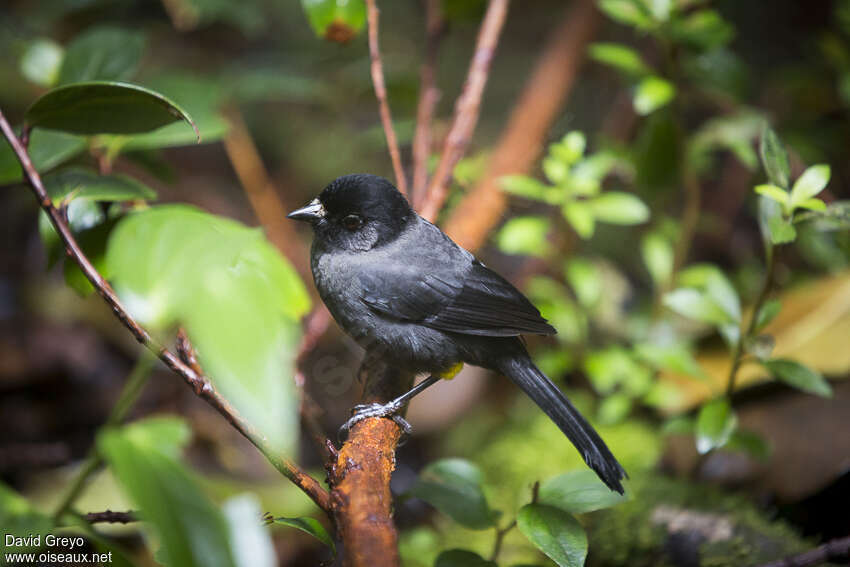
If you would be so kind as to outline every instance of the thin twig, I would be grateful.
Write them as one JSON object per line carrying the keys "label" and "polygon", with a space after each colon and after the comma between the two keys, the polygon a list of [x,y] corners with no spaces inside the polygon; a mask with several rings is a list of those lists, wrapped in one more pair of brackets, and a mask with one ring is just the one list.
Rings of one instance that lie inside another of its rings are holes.
{"label": "thin twig", "polygon": [[427,219],[433,221],[441,209],[446,199],[455,166],[463,156],[470,142],[478,119],[483,92],[486,85],[491,65],[506,17],[510,0],[490,0],[487,10],[481,25],[465,83],[461,93],[456,102],[453,122],[446,138],[439,163],[429,184],[420,214]]}
{"label": "thin twig", "polygon": [[125,524],[139,521],[137,513],[134,511],[118,512],[108,510],[101,512],[93,512],[87,513],[83,516],[86,521],[91,524],[100,523],[118,523]]}
{"label": "thin twig", "polygon": [[503,528],[496,528],[496,535],[492,552],[490,557],[490,561],[495,562],[500,554],[504,538],[511,530],[515,528],[517,524],[517,520],[515,518],[513,521]]}
{"label": "thin twig", "polygon": [[427,182],[427,167],[432,143],[431,134],[431,125],[435,109],[440,97],[440,92],[436,85],[437,58],[439,50],[439,44],[445,28],[444,21],[440,4],[440,0],[425,0],[426,20],[425,57],[420,69],[420,86],[416,124],[413,142],[413,180],[410,198],[411,203],[417,208],[421,206]]}
{"label": "thin twig", "polygon": [[552,124],[575,83],[579,68],[586,56],[586,46],[594,36],[601,20],[595,0],[577,0],[568,6],[561,22],[552,31],[517,101],[490,159],[486,173],[453,210],[444,225],[445,232],[462,246],[470,250],[479,248],[495,225],[500,221],[508,203],[507,197],[498,184],[503,175],[528,173],[537,161]]}
{"label": "thin twig", "polygon": [[368,40],[371,64],[371,74],[376,97],[379,105],[379,111],[393,167],[397,187],[402,194],[407,194],[407,183],[401,160],[400,152],[388,102],[383,70],[383,66],[379,46],[379,11],[376,5],[376,0],[366,0],[368,24]]}
{"label": "thin twig", "polygon": [[828,561],[846,559],[850,554],[850,536],[832,540],[821,545],[811,550],[795,555],[761,565],[758,567],[806,567],[820,564]]}
{"label": "thin twig", "polygon": [[276,469],[298,486],[323,510],[329,510],[328,493],[313,479],[292,462],[276,453],[268,444],[265,438],[240,416],[227,400],[221,396],[204,376],[197,373],[172,352],[155,341],[150,335],[127,311],[109,284],[95,268],[79,246],[65,219],[52,203],[28,154],[0,110],[0,129],[12,147],[22,167],[26,180],[63,242],[69,257],[74,260],[102,298],[106,301],[116,316],[141,344],[157,355],[168,367],[183,378],[186,383],[192,387],[196,394],[217,410],[236,429],[261,451]]}

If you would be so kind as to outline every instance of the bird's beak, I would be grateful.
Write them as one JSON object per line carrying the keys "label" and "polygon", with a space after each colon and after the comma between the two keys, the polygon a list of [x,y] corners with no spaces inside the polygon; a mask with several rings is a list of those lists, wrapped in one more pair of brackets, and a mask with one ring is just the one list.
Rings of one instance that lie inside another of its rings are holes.
{"label": "bird's beak", "polygon": [[294,220],[303,221],[314,223],[324,218],[326,213],[323,204],[317,199],[313,200],[305,206],[294,211],[288,214],[287,217]]}

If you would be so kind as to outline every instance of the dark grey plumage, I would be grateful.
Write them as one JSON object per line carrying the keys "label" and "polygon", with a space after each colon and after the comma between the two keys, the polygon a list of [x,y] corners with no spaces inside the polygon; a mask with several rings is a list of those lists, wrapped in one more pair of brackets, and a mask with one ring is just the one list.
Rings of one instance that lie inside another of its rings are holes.
{"label": "dark grey plumage", "polygon": [[452,241],[442,231],[416,214],[395,187],[387,179],[365,174],[344,176],[331,183],[312,203],[289,216],[312,223],[315,235],[311,253],[311,269],[319,294],[340,326],[373,356],[378,356],[407,371],[439,373],[463,362],[495,370],[511,378],[560,427],[607,486],[621,493],[625,472],[599,436],[555,385],[532,363],[519,336],[523,334],[555,334],[555,330],[541,316],[538,310],[513,286]]}

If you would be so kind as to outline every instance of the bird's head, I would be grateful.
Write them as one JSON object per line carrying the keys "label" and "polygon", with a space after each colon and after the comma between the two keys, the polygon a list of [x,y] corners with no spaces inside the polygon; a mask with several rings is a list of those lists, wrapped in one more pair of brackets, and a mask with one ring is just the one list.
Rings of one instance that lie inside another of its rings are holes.
{"label": "bird's head", "polygon": [[317,240],[324,246],[331,249],[358,251],[368,250],[392,240],[402,232],[415,214],[405,198],[389,181],[381,177],[367,174],[354,174],[337,178],[326,187],[316,199],[289,214],[288,218],[308,222],[312,225]]}

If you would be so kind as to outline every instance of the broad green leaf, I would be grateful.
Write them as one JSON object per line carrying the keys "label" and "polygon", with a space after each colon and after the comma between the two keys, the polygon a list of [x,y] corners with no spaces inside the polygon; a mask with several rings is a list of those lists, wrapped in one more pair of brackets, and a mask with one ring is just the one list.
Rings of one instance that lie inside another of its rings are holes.
{"label": "broad green leaf", "polygon": [[577,258],[568,262],[565,267],[565,275],[577,298],[582,305],[589,308],[594,306],[599,301],[602,291],[602,286],[601,275],[597,267],[587,259]]}
{"label": "broad green leaf", "polygon": [[[29,154],[32,161],[39,173],[43,174],[75,156],[85,150],[86,142],[84,138],[55,131],[38,129],[31,133],[29,148]],[[11,148],[5,140],[0,140],[0,184],[7,184],[22,181],[22,171],[18,161]]]}
{"label": "broad green leaf", "polygon": [[672,21],[670,31],[674,38],[705,50],[721,47],[729,42],[734,36],[734,28],[720,16],[718,12],[708,9],[704,9],[692,13],[684,18]]}
{"label": "broad green leaf", "polygon": [[567,179],[569,174],[569,164],[556,157],[550,156],[543,159],[542,166],[544,173],[549,181],[554,184],[557,185],[564,183]]}
{"label": "broad green leaf", "polygon": [[291,518],[281,517],[273,518],[274,523],[288,526],[302,531],[312,536],[335,552],[336,550],[333,539],[321,523],[314,518],[310,517]]}
{"label": "broad green leaf", "polygon": [[674,259],[674,252],[673,247],[669,240],[657,232],[653,232],[644,236],[641,242],[641,250],[644,263],[654,283],[659,286],[664,286],[668,284],[672,276]]}
{"label": "broad green leaf", "polygon": [[587,536],[581,524],[570,514],[558,508],[542,504],[529,504],[520,509],[517,519],[518,528],[535,546],[561,567],[582,567],[587,554]]}
{"label": "broad green leaf", "polygon": [[787,153],[781,141],[775,131],[765,124],[760,141],[760,153],[761,159],[769,180],[773,184],[782,188],[789,188],[790,172],[790,167]]}
{"label": "broad green leaf", "polygon": [[497,513],[490,509],[482,489],[482,475],[475,465],[463,459],[444,459],[430,464],[423,469],[414,485],[410,490],[410,494],[427,502],[460,524],[471,529],[486,529],[495,526]]}
{"label": "broad green leaf", "polygon": [[818,212],[823,212],[827,210],[827,206],[825,202],[817,198],[810,198],[802,201],[796,204],[797,208],[802,208]]}
{"label": "broad green leaf", "polygon": [[[173,444],[176,430],[160,421],[150,428],[150,422],[142,421],[123,428],[110,428],[99,433],[97,441],[98,450],[110,466],[112,471],[145,520],[145,525],[153,528],[162,546],[159,552],[167,565],[186,567],[235,567],[228,527],[221,513],[203,493],[195,479],[177,459]],[[162,439],[163,434],[168,437],[168,443]]]}
{"label": "broad green leaf", "polygon": [[649,29],[655,25],[652,19],[646,11],[642,4],[635,0],[598,0],[598,7],[610,18],[622,24],[629,25],[641,30]]}
{"label": "broad green leaf", "polygon": [[649,208],[636,196],[629,193],[609,191],[587,201],[596,220],[613,224],[630,225],[644,223],[649,217]]}
{"label": "broad green leaf", "polygon": [[501,188],[506,192],[533,200],[544,200],[549,187],[537,180],[528,176],[518,175],[509,175],[501,178],[499,183]]}
{"label": "broad green leaf", "polygon": [[628,500],[628,496],[613,491],[603,484],[594,472],[588,469],[580,469],[565,473],[549,479],[542,483],[539,490],[539,502],[548,505],[561,509],[572,514],[582,514],[613,506]]}
{"label": "broad green leaf", "polygon": [[309,309],[309,297],[297,273],[259,231],[187,206],[173,205],[155,207],[132,213],[121,220],[110,236],[107,254],[107,269],[116,290],[129,310],[139,321],[155,330],[164,332],[179,324],[184,326],[199,355],[200,363],[219,391],[264,435],[277,451],[292,453],[297,435],[298,414],[292,378],[294,353],[299,337],[299,320]]}
{"label": "broad green leaf", "polygon": [[363,0],[301,0],[301,4],[315,33],[320,37],[333,41],[343,43],[348,41],[357,35],[363,27],[366,21],[366,9]]}
{"label": "broad green leaf", "polygon": [[587,239],[593,236],[595,225],[594,215],[588,203],[581,201],[571,201],[562,206],[562,213],[567,221],[581,238]]}
{"label": "broad green leaf", "polygon": [[804,172],[795,182],[790,195],[790,204],[792,208],[820,193],[826,186],[829,181],[831,173],[828,165],[821,164],[809,167]]}
{"label": "broad green leaf", "polygon": [[774,359],[761,362],[766,369],[776,378],[802,391],[824,397],[832,397],[832,389],[830,385],[821,374],[814,370],[793,360],[787,359]]}
{"label": "broad green leaf", "polygon": [[49,38],[40,38],[32,41],[27,47],[20,61],[20,68],[22,75],[32,82],[44,87],[51,87],[56,83],[63,56],[63,48]]}
{"label": "broad green leaf", "polygon": [[767,440],[753,432],[739,429],[734,432],[725,446],[727,450],[742,452],[762,461],[767,461],[771,453],[771,448]]}
{"label": "broad green leaf", "polygon": [[781,309],[781,302],[777,299],[770,299],[763,304],[757,315],[755,330],[760,331],[765,327],[777,316]]}
{"label": "broad green leaf", "polygon": [[656,76],[649,76],[640,81],[636,88],[633,98],[633,104],[636,112],[641,115],[645,116],[664,106],[674,99],[676,92],[676,88],[671,82]]}
{"label": "broad green leaf", "polygon": [[774,200],[784,206],[788,205],[789,199],[789,194],[783,189],[774,185],[766,184],[755,186],[754,191],[759,194]]}
{"label": "broad green leaf", "polygon": [[694,264],[679,272],[678,277],[679,285],[704,290],[707,296],[727,313],[731,322],[739,323],[741,319],[741,310],[740,299],[735,288],[723,272],[713,264]]}
{"label": "broad green leaf", "polygon": [[[167,97],[190,114],[201,135],[201,143],[210,143],[222,139],[227,133],[229,125],[219,112],[225,97],[219,82],[213,79],[196,76],[187,72],[161,75],[145,81],[145,86]],[[150,132],[125,136],[107,136],[101,137],[108,148],[118,148],[121,152],[189,145],[199,143],[195,132],[181,123],[172,123]]]}
{"label": "broad green leaf", "polygon": [[[51,519],[34,508],[28,500],[4,484],[0,481],[0,524],[3,530],[4,553],[18,553],[36,550],[36,547],[22,540],[12,539],[10,543],[6,538],[27,538],[31,536],[42,536],[50,532],[53,527],[53,523]],[[0,556],[0,564],[4,564]]]}
{"label": "broad green leaf", "polygon": [[[25,117],[28,126],[60,130],[75,134],[89,135],[106,133],[127,134],[146,132],[171,123],[183,120],[194,129],[195,125],[191,118],[173,102],[158,93],[136,85],[115,82],[93,81],[62,86],[47,92],[34,102],[26,112]],[[196,129],[196,137],[200,136]]]}
{"label": "broad green leaf", "polygon": [[708,402],[702,406],[697,418],[696,431],[696,446],[699,453],[704,454],[714,449],[723,447],[729,440],[737,426],[737,419],[728,401],[724,398],[720,398]]}
{"label": "broad green leaf", "polygon": [[498,233],[497,242],[500,250],[508,254],[523,254],[541,257],[545,257],[549,252],[551,247],[547,238],[550,228],[550,221],[543,217],[529,217],[515,217],[508,221]]}
{"label": "broad green leaf", "polygon": [[640,77],[651,74],[653,71],[643,60],[639,54],[633,49],[622,44],[614,43],[607,43],[599,42],[591,45],[588,52],[591,58],[613,67],[626,74],[633,77]]}
{"label": "broad green leaf", "polygon": [[65,84],[96,80],[111,81],[124,81],[133,77],[141,59],[145,46],[145,35],[141,32],[109,26],[99,26],[88,29],[78,36],[67,46],[59,73],[59,84]]}
{"label": "broad green leaf", "polygon": [[498,567],[494,561],[486,560],[476,553],[463,549],[450,549],[440,553],[435,562],[433,567]]}
{"label": "broad green leaf", "polygon": [[78,167],[71,167],[44,177],[45,187],[54,205],[81,200],[98,201],[127,201],[142,200],[147,201],[156,199],[156,192],[136,179],[122,175],[99,175],[94,170]]}
{"label": "broad green leaf", "polygon": [[680,288],[664,295],[663,304],[682,316],[706,323],[717,325],[732,323],[733,321],[727,312],[723,309],[705,292],[690,288]]}

